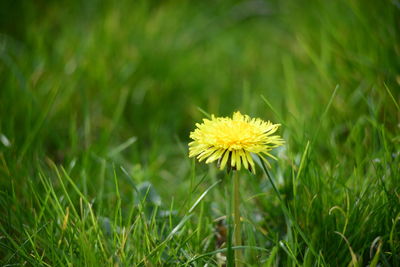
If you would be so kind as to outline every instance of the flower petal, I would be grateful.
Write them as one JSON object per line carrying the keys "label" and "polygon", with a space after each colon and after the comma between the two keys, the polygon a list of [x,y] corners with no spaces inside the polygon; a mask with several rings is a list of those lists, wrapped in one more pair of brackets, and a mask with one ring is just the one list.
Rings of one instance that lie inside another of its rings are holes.
{"label": "flower petal", "polygon": [[236,151],[234,150],[232,151],[231,152],[231,167],[234,167],[236,164]]}
{"label": "flower petal", "polygon": [[238,151],[236,151],[236,162],[237,170],[240,170],[241,168],[241,162],[240,153],[239,155],[240,150]]}
{"label": "flower petal", "polygon": [[226,150],[220,165],[220,169],[223,170],[229,158],[229,156],[230,152]]}
{"label": "flower petal", "polygon": [[224,151],[225,150],[219,149],[206,160],[206,163],[210,163],[220,158],[222,155]]}
{"label": "flower petal", "polygon": [[245,169],[248,169],[249,166],[248,163],[245,153],[243,150],[240,150],[239,152],[242,159],[243,164]]}

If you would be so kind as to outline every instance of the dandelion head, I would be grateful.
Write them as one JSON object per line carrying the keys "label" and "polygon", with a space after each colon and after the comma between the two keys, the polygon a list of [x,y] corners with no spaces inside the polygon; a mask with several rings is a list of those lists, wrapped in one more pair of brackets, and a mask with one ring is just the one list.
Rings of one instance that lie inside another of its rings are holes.
{"label": "dandelion head", "polygon": [[221,170],[226,167],[239,170],[243,167],[255,173],[255,167],[251,154],[255,154],[269,166],[266,156],[275,159],[275,157],[268,152],[274,148],[284,144],[284,140],[279,136],[274,134],[280,126],[279,124],[274,124],[269,121],[264,121],[258,118],[252,118],[237,111],[233,113],[232,118],[228,117],[216,117],[212,114],[211,119],[203,119],[203,123],[196,123],[196,129],[190,133],[190,137],[193,141],[189,142],[189,157],[195,157],[200,161],[206,160],[206,163],[211,163],[217,161],[218,165]]}

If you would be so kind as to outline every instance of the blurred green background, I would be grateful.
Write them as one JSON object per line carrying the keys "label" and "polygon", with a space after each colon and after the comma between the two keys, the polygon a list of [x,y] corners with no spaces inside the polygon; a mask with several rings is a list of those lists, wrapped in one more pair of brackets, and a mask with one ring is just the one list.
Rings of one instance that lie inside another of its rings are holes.
{"label": "blurred green background", "polygon": [[[0,156],[0,183],[2,190],[2,209],[13,208],[3,220],[3,232],[13,233],[18,244],[24,240],[22,228],[13,225],[31,225],[35,219],[27,211],[38,211],[42,206],[33,200],[35,191],[39,196],[43,190],[37,177],[42,173],[53,175],[46,162],[53,162],[64,167],[88,199],[99,199],[98,191],[101,186],[101,173],[106,173],[103,217],[111,214],[115,203],[113,168],[120,170],[121,166],[133,176],[134,183],[151,182],[167,207],[173,203],[179,206],[187,196],[193,164],[187,157],[188,134],[205,115],[198,109],[225,117],[237,111],[282,124],[281,134],[287,143],[275,168],[283,192],[291,198],[291,175],[296,171],[307,142],[311,141],[308,172],[317,191],[329,194],[311,219],[318,226],[318,214],[327,213],[331,207],[345,202],[346,194],[336,191],[341,185],[352,190],[354,203],[358,193],[363,192],[364,179],[373,176],[372,160],[384,157],[393,169],[398,164],[400,75],[399,1],[321,1],[126,1],[1,1],[0,6]],[[332,237],[321,238],[319,247],[332,266],[351,259],[345,244],[336,234],[337,243],[328,244]],[[397,198],[389,200],[395,207],[385,212],[387,226],[374,228],[381,236],[387,234],[399,208]],[[128,182],[120,178],[122,207],[130,208],[132,191]],[[362,243],[372,242],[376,235],[367,233],[365,241],[356,232],[354,241],[358,239],[361,258],[368,254]],[[393,180],[386,186],[393,196],[399,194],[398,172],[392,170]],[[337,177],[339,183],[321,190],[321,181],[330,177]],[[196,165],[198,175],[205,173],[218,176],[212,167]],[[16,259],[9,247],[3,254],[8,264]],[[282,217],[282,226],[271,222],[272,231],[286,232]],[[249,187],[243,190],[246,197],[258,193]],[[260,180],[249,177],[249,182],[259,189]],[[276,203],[263,203],[264,207],[278,207]],[[308,221],[300,224],[306,228],[314,224]],[[388,256],[387,262],[395,261],[393,256]],[[337,225],[332,223],[331,233]],[[60,185],[55,181],[56,192]],[[333,249],[340,247],[341,254]],[[298,201],[300,207],[306,202]]]}

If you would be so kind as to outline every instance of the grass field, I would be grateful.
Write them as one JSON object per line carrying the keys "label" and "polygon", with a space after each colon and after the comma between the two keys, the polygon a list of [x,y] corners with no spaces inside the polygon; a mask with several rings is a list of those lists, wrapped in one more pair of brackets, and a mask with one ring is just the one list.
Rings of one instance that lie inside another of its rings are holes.
{"label": "grass field", "polygon": [[278,160],[272,161],[270,172],[282,199],[282,203],[260,167],[255,175],[241,170],[241,204],[245,266],[400,266],[400,1],[324,0],[298,1],[81,1],[40,1],[1,1],[0,10],[0,265],[8,266],[217,266],[223,263],[226,250],[226,200],[229,196],[230,175],[218,170],[214,164],[207,165],[188,158],[189,133],[205,116],[204,112],[229,117],[235,110],[283,125],[278,133],[286,140],[286,145],[273,151]]}

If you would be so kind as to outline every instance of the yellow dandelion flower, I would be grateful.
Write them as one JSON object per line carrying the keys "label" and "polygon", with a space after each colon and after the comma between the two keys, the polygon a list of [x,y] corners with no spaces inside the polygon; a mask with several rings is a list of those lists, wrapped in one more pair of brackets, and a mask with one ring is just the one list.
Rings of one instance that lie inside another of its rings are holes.
{"label": "yellow dandelion flower", "polygon": [[221,170],[226,166],[233,169],[240,170],[242,166],[250,171],[255,172],[255,166],[251,154],[256,154],[269,166],[268,162],[264,156],[266,156],[277,159],[268,152],[276,147],[284,144],[284,140],[279,135],[273,135],[281,124],[274,124],[269,121],[264,121],[258,118],[252,118],[237,111],[233,113],[232,118],[226,117],[216,117],[212,114],[211,119],[203,119],[203,123],[197,123],[194,131],[190,133],[190,137],[193,141],[189,143],[189,157],[196,157],[200,162],[206,159],[206,164],[218,160],[218,165]]}

